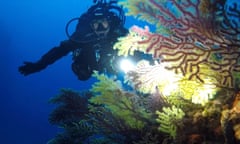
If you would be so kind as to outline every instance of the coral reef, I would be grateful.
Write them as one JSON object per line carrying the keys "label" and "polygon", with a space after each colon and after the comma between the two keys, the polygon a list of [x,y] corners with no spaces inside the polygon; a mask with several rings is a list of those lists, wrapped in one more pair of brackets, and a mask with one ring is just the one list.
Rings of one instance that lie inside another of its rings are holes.
{"label": "coral reef", "polygon": [[[240,71],[239,58],[240,37],[239,28],[239,10],[236,3],[233,3],[226,12],[224,8],[224,2],[220,1],[215,1],[203,4],[206,5],[211,5],[205,8],[215,5],[219,5],[215,8],[207,15],[202,13],[202,11],[207,12],[201,9],[200,0],[188,0],[184,1],[172,0],[168,1],[162,0],[150,0],[148,1],[132,0],[120,2],[122,5],[129,9],[129,14],[132,15],[138,16],[150,23],[155,19],[155,23],[157,28],[165,29],[165,32],[151,33],[148,28],[143,29],[134,25],[130,30],[130,34],[124,38],[120,38],[118,43],[115,44],[115,49],[118,49],[120,55],[122,54],[126,55],[131,54],[136,50],[142,51],[153,55],[155,59],[160,59],[161,63],[166,63],[165,68],[182,74],[189,79],[204,82],[204,80],[201,75],[202,71],[202,65],[206,65],[221,76],[221,80],[218,84],[225,86],[232,87],[236,84],[232,73]],[[230,16],[235,20],[231,23],[229,22]]]}
{"label": "coral reef", "polygon": [[90,90],[94,93],[92,94],[97,94],[97,96],[93,97],[89,100],[91,104],[99,105],[103,105],[110,110],[115,117],[119,119],[122,119],[127,126],[133,129],[142,129],[144,126],[146,121],[150,118],[149,113],[146,112],[144,108],[139,105],[138,106],[139,102],[136,102],[140,99],[135,95],[131,93],[125,92],[124,92],[120,86],[115,84],[118,83],[110,79],[107,79],[105,75],[103,74],[100,75],[96,73],[94,75],[100,82],[94,84],[92,89]]}
{"label": "coral reef", "polygon": [[[52,102],[60,105],[54,110],[49,119],[52,124],[59,125],[64,129],[63,133],[58,134],[55,138],[49,141],[49,144],[69,143],[92,144],[102,144],[106,143],[119,144],[131,143],[135,144],[140,143],[166,144],[175,143],[179,144],[190,143],[222,143],[238,136],[239,132],[239,116],[237,115],[239,111],[239,94],[235,96],[234,91],[224,90],[218,93],[219,98],[208,102],[205,105],[195,104],[176,95],[164,97],[157,88],[155,92],[151,94],[145,94],[134,92],[130,92],[126,90],[117,82],[103,74],[95,72],[94,76],[98,79],[98,82],[94,83],[92,89],[88,92],[81,93],[70,90],[63,89],[60,94],[50,100]],[[227,106],[227,102],[234,99],[232,106]],[[225,104],[221,100],[225,96]],[[228,135],[231,130],[233,135]],[[60,117],[61,114],[68,116]]]}
{"label": "coral reef", "polygon": [[[142,138],[142,135],[147,135],[144,130],[151,129],[158,129],[154,127],[155,119],[151,110],[161,107],[161,102],[157,103],[153,106],[150,102],[156,102],[150,100],[147,96],[125,91],[119,83],[108,77],[106,75],[95,72],[93,76],[99,81],[94,83],[89,92],[76,92],[66,89],[62,89],[60,94],[50,100],[51,103],[60,105],[50,114],[49,119],[50,123],[57,125],[63,128],[64,132],[58,135],[53,139],[48,142],[49,144],[68,143],[83,143],[81,144],[90,143],[114,143],[121,144],[137,142]],[[153,134],[148,131],[147,130],[148,134]],[[151,105],[151,109],[147,106]],[[162,136],[158,134],[157,137]]]}
{"label": "coral reef", "polygon": [[[135,68],[126,74],[123,82],[119,80],[110,78],[104,74],[95,72],[93,76],[98,80],[92,86],[89,92],[82,93],[64,89],[61,94],[51,99],[50,102],[59,105],[50,115],[49,119],[50,123],[60,126],[64,129],[63,133],[59,134],[48,143],[53,144],[69,143],[74,144],[169,144],[231,144],[240,143],[240,22],[240,3],[236,0],[228,1],[220,0],[122,0],[118,3],[122,5],[128,10],[128,15],[133,15],[139,19],[144,20],[156,28],[154,32],[150,32],[150,28],[147,26],[143,28],[136,26],[131,27],[127,36],[121,37],[114,47],[118,52],[119,55],[127,56],[132,55],[137,51],[152,55],[155,63],[151,64],[146,60],[138,62]],[[132,89],[130,90],[124,87],[127,83]]]}
{"label": "coral reef", "polygon": [[56,124],[61,126],[65,126],[63,125],[73,122],[71,121],[76,121],[78,122],[85,113],[88,113],[87,104],[88,99],[90,96],[88,93],[82,95],[84,96],[81,96],[78,92],[68,89],[61,89],[60,94],[50,99],[49,102],[50,103],[59,105],[60,106],[53,111],[52,112],[49,117],[49,122],[52,124]]}
{"label": "coral reef", "polygon": [[180,123],[185,114],[180,108],[177,108],[173,105],[171,108],[167,107],[163,107],[162,112],[156,111],[157,116],[158,114],[158,119],[157,117],[156,121],[161,124],[160,125],[158,129],[159,129],[159,131],[169,134],[173,139],[175,139],[177,135],[177,125],[179,125],[179,121]]}
{"label": "coral reef", "polygon": [[78,143],[82,143],[85,139],[85,137],[93,134],[94,133],[94,129],[92,125],[86,120],[84,118],[85,116],[88,112],[87,102],[88,100],[91,96],[91,94],[87,92],[77,92],[70,89],[61,89],[60,94],[50,99],[49,102],[53,104],[57,104],[58,106],[53,110],[49,116],[49,122],[54,125],[56,125],[64,129],[63,133],[58,134],[55,138],[49,141],[48,144],[55,144]]}

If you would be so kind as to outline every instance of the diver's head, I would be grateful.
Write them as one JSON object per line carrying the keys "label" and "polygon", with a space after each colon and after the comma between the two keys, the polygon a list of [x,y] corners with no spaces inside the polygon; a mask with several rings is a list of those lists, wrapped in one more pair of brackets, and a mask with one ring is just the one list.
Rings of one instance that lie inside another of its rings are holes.
{"label": "diver's head", "polygon": [[108,1],[108,2],[105,0],[98,0],[96,4],[89,8],[87,14],[90,20],[90,26],[97,36],[103,37],[107,35],[110,32],[120,26],[123,26],[125,22],[125,17],[123,9],[117,5],[117,1],[113,0]]}
{"label": "diver's head", "polygon": [[95,34],[99,37],[106,37],[110,30],[111,26],[110,27],[111,23],[108,18],[103,15],[101,16],[95,17],[90,23],[91,27]]}

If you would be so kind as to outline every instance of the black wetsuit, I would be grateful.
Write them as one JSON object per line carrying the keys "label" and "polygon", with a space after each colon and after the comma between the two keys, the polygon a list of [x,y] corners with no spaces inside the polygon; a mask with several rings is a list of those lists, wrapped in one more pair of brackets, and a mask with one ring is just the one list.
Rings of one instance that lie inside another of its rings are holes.
{"label": "black wetsuit", "polygon": [[68,53],[73,52],[73,59],[72,68],[73,72],[77,75],[79,80],[87,80],[91,75],[94,69],[95,70],[102,72],[105,70],[109,72],[113,71],[110,63],[113,56],[116,56],[116,51],[112,49],[114,44],[118,38],[127,34],[129,32],[122,26],[117,26],[112,23],[110,26],[110,31],[106,37],[99,38],[93,31],[90,26],[90,20],[87,16],[83,15],[79,20],[76,30],[70,38],[69,40],[62,41],[59,46],[53,48],[41,57],[41,59],[34,63],[26,61],[24,65],[19,67],[19,72],[24,75],[28,75],[33,73],[38,72],[44,69],[49,65],[53,63],[62,57],[67,55]]}

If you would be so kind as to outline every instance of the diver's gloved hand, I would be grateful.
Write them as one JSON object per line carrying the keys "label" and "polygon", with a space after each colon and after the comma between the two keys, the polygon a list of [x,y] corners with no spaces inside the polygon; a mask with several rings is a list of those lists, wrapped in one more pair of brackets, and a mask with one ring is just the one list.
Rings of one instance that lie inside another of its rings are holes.
{"label": "diver's gloved hand", "polygon": [[19,72],[25,76],[26,76],[33,73],[37,72],[45,68],[45,66],[43,64],[39,63],[28,62],[24,62],[24,65],[23,65],[18,68]]}

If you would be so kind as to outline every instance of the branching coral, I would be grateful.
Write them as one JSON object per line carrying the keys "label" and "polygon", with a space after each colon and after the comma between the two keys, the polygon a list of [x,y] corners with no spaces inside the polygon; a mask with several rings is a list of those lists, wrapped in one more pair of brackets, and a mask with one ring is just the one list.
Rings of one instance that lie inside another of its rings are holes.
{"label": "branching coral", "polygon": [[[154,18],[154,14],[159,13],[160,13],[159,9],[151,5],[151,3],[148,4],[150,5],[146,5],[146,3],[150,2],[148,0],[129,0],[125,1],[120,1],[119,3],[120,5],[124,5],[127,9],[128,11],[127,15],[132,15],[139,18],[140,19],[144,20],[148,19],[148,23],[149,22],[154,25],[158,23],[158,20]],[[151,15],[148,14],[153,14]]]}
{"label": "branching coral", "polygon": [[[240,58],[240,27],[239,25],[240,21],[239,17],[240,11],[239,4],[236,0],[226,4],[224,0],[215,0],[211,1],[203,0],[187,0],[183,1],[175,0],[151,0],[147,1],[133,0],[119,2],[129,10],[129,15],[133,15],[140,19],[156,25],[157,32],[150,32],[149,27],[141,28],[136,26],[130,27],[130,32],[126,37],[120,38],[113,48],[118,49],[119,55],[132,55],[136,50],[151,54],[161,64],[151,65],[141,62],[137,66],[133,71],[127,73],[127,79],[138,91],[146,93],[153,93],[157,87],[163,94],[172,105],[186,101],[188,105],[190,101],[195,104],[202,104],[198,108],[192,107],[196,112],[200,114],[201,119],[195,120],[199,123],[203,121],[212,121],[212,117],[208,115],[203,118],[200,109],[209,104],[210,99],[218,99],[222,105],[226,103],[225,99],[217,92],[221,89],[234,90],[231,88],[239,88]],[[173,136],[177,132],[167,126],[167,128],[163,130]],[[188,111],[187,105],[179,104],[186,112]],[[205,108],[203,113],[212,114],[209,109]],[[217,107],[216,115],[219,115],[221,108]],[[170,93],[163,92],[170,86]],[[171,71],[176,73],[169,77]],[[160,71],[161,67],[164,67],[164,71]],[[192,116],[191,112],[188,112],[188,116]],[[208,128],[217,129],[217,126]],[[176,79],[173,81],[168,81],[172,78]],[[174,97],[178,99],[170,99]],[[209,133],[214,132],[210,130]]]}
{"label": "branching coral", "polygon": [[49,118],[49,122],[52,124],[63,126],[67,124],[71,124],[73,122],[78,122],[84,115],[84,114],[88,113],[87,102],[88,98],[92,95],[88,93],[84,93],[80,94],[79,93],[69,89],[61,89],[61,93],[58,95],[50,99],[49,102],[53,104],[58,104],[58,107],[50,114]]}
{"label": "branching coral", "polygon": [[[162,0],[149,0],[148,2],[142,1],[138,1],[128,0],[130,1],[121,3],[128,8],[129,8],[130,14],[136,14],[137,11],[139,16],[147,21],[152,22],[152,19],[158,20],[159,24],[170,32],[167,34],[149,32],[148,29],[142,29],[135,26],[130,30],[130,34],[124,39],[121,39],[115,46],[121,53],[123,50],[130,53],[136,49],[148,53],[153,54],[154,57],[161,59],[161,62],[166,63],[165,68],[187,76],[190,79],[196,79],[204,83],[204,80],[200,76],[202,70],[200,65],[208,65],[210,69],[217,72],[222,78],[220,84],[224,86],[233,87],[235,83],[233,76],[233,72],[240,72],[240,66],[239,62],[240,52],[240,48],[239,27],[235,26],[227,22],[228,18],[226,12],[219,16],[214,13],[218,11],[217,7],[214,12],[208,14],[210,16],[203,16],[199,8],[200,4],[200,0],[189,1],[191,0],[182,1],[172,0],[168,1]],[[240,10],[233,6],[227,13],[230,13],[238,19],[238,15],[233,15],[238,14]],[[138,38],[131,39],[134,34],[134,37],[138,36],[140,40],[136,42],[130,41]],[[126,43],[127,40],[130,45],[123,47],[122,43]],[[160,12],[154,12],[156,8]],[[127,5],[128,2],[132,5]],[[224,7],[223,4],[219,7]],[[216,3],[219,1],[213,1]]]}
{"label": "branching coral", "polygon": [[201,77],[205,82],[205,83],[199,82],[201,81],[187,80],[189,79],[164,68],[164,64],[160,64],[156,63],[155,65],[151,65],[146,61],[142,61],[140,62],[139,62],[135,69],[127,74],[126,79],[135,89],[143,93],[154,93],[156,90],[156,88],[166,97],[177,95],[180,97],[184,98],[185,100],[189,100],[196,104],[201,104],[203,105],[208,102],[208,100],[213,98],[215,94],[219,89],[219,88],[215,86],[217,85],[220,78],[216,75],[214,71],[210,71],[206,65],[205,66],[201,66],[202,70],[203,71],[199,74]]}
{"label": "branching coral", "polygon": [[[143,40],[147,38],[147,37],[151,35],[151,33],[149,33],[149,27],[145,27],[145,29],[141,29],[136,26],[134,26],[129,30],[129,34],[125,37],[121,37],[119,38],[119,42],[115,43],[114,47],[112,48],[117,49],[118,49],[118,55],[128,56],[129,55],[133,55],[136,50],[144,52],[147,46],[143,45],[145,44],[139,45],[139,43],[138,42]],[[134,29],[138,29],[138,32],[134,31]]]}
{"label": "branching coral", "polygon": [[[133,15],[156,26],[156,32],[151,32],[147,26],[143,29],[137,26],[133,26],[130,30],[128,35],[119,39],[119,42],[115,44],[114,48],[118,50],[118,54],[126,56],[133,55],[135,51],[138,51],[153,55],[156,64],[150,64],[145,61],[140,61],[137,65],[135,69],[127,73],[125,80],[133,86],[134,92],[127,91],[122,88],[121,83],[117,80],[110,79],[106,75],[95,72],[94,77],[98,79],[98,82],[94,83],[91,92],[91,97],[81,97],[79,93],[67,90],[64,90],[60,96],[51,100],[52,102],[60,105],[50,116],[50,123],[59,125],[65,129],[64,133],[58,135],[56,139],[49,143],[119,143],[157,143],[223,143],[223,135],[225,135],[226,143],[233,139],[239,139],[240,128],[239,119],[240,108],[239,95],[234,100],[234,94],[239,87],[240,79],[240,39],[239,20],[240,12],[239,3],[234,0],[226,5],[224,0],[128,0],[119,2],[128,9],[128,14]],[[231,108],[227,107],[232,104]]]}
{"label": "branching coral", "polygon": [[99,81],[92,86],[94,87],[90,90],[95,94],[97,94],[96,96],[91,98],[89,101],[94,104],[98,105],[102,105],[109,109],[113,114],[116,117],[125,121],[125,124],[132,128],[137,129],[142,129],[145,125],[145,120],[147,120],[150,115],[145,110],[143,107],[136,105],[138,104],[135,100],[136,96],[134,94],[126,92],[123,91],[120,85],[116,84],[116,82],[102,74],[95,73],[94,75]]}
{"label": "branching coral", "polygon": [[61,90],[60,94],[50,99],[50,103],[57,104],[59,104],[58,105],[49,116],[49,122],[52,124],[57,125],[62,128],[64,129],[64,131],[56,136],[56,137],[48,142],[48,144],[70,143],[83,143],[84,139],[95,132],[95,130],[94,126],[90,124],[87,120],[84,120],[85,116],[88,112],[88,108],[87,104],[88,100],[91,96],[91,94],[86,92],[84,92],[80,93],[69,89],[61,89]]}
{"label": "branching coral", "polygon": [[170,135],[171,137],[175,139],[177,135],[177,128],[179,124],[180,120],[181,121],[185,114],[181,109],[176,107],[173,105],[171,108],[167,107],[163,107],[163,112],[157,111],[156,112],[157,116],[158,114],[157,122],[160,123],[159,130]]}

